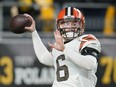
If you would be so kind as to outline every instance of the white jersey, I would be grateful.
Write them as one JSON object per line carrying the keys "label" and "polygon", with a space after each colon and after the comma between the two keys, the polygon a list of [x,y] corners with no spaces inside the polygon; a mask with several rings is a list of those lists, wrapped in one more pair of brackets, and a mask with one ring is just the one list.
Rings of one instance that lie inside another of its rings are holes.
{"label": "white jersey", "polygon": [[[35,51],[37,56],[41,63],[48,65],[54,65],[55,71],[55,79],[53,85],[53,87],[95,87],[97,79],[95,74],[97,69],[97,62],[96,58],[90,55],[85,56],[81,55],[80,51],[85,47],[88,46],[92,46],[89,44],[93,43],[91,44],[98,45],[94,47],[97,49],[97,47],[98,46],[100,46],[100,44],[98,40],[92,35],[84,35],[69,42],[65,44],[65,50],[62,52],[55,49],[52,50],[51,54],[46,51],[43,45],[41,46],[42,51],[38,50],[38,47],[39,49],[41,48],[36,46],[38,45],[37,44],[40,46],[40,42],[38,43],[32,43],[34,44],[34,48]],[[32,36],[33,38],[33,42],[36,42],[34,40],[34,38],[35,34],[33,32]],[[43,53],[42,57],[40,57],[40,53],[42,52]],[[98,47],[99,52],[100,50],[100,48]],[[46,57],[45,55],[46,53]],[[37,41],[37,38],[36,39]]]}

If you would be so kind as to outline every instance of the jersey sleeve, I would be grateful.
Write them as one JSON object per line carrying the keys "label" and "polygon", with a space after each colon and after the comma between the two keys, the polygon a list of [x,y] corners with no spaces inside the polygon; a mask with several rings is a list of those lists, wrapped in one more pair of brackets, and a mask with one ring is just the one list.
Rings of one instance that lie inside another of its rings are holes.
{"label": "jersey sleeve", "polygon": [[97,61],[96,58],[90,55],[82,55],[78,52],[74,50],[68,49],[70,48],[65,48],[63,52],[67,59],[70,60],[77,65],[85,69],[90,70],[94,69],[97,65]]}
{"label": "jersey sleeve", "polygon": [[98,59],[101,52],[101,45],[99,41],[94,35],[90,34],[86,35],[85,36],[81,38],[81,41],[79,50],[82,55],[91,55],[97,58]]}
{"label": "jersey sleeve", "polygon": [[[100,43],[97,39],[98,38],[96,38],[92,35],[87,35],[83,37],[82,36],[81,40],[79,52],[75,50],[71,50],[71,49],[65,47],[64,51],[62,52],[65,54],[66,58],[67,58],[73,62],[74,63],[81,67],[82,67],[88,70],[94,69],[97,65],[97,61],[96,57],[91,54],[90,52],[92,52],[95,50],[97,50],[100,54],[101,50]],[[88,54],[86,55],[85,55],[81,52],[83,52],[83,49],[87,48],[86,47],[90,48],[92,48],[88,50],[88,48],[87,51],[90,51],[86,53]]]}
{"label": "jersey sleeve", "polygon": [[33,47],[36,55],[38,59],[41,63],[46,65],[53,66],[53,60],[52,55],[47,49],[42,42],[36,30],[33,32],[32,33],[32,37]]}

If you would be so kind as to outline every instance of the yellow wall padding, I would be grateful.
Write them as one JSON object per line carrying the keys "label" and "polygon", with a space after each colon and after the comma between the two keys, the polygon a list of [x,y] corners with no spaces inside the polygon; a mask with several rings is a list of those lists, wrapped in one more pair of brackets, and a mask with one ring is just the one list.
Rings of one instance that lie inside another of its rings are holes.
{"label": "yellow wall padding", "polygon": [[114,33],[114,29],[115,15],[115,7],[113,6],[109,6],[106,13],[105,20],[104,30],[103,31],[104,35],[112,35]]}

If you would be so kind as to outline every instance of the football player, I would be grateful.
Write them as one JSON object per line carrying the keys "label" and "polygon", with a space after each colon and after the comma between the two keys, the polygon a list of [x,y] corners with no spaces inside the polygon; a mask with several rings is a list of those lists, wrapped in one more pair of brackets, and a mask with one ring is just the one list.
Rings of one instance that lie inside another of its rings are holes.
{"label": "football player", "polygon": [[31,18],[33,22],[31,26],[30,27],[26,27],[24,28],[30,31],[32,35],[32,39],[34,50],[36,54],[39,61],[45,65],[54,66],[55,70],[55,78],[52,87],[95,87],[97,80],[97,78],[95,74],[96,73],[99,55],[101,51],[101,46],[99,41],[94,35],[90,34],[83,35],[85,23],[85,18],[81,11],[79,9],[72,7],[66,7],[59,12],[56,22],[57,29],[56,30],[54,33],[55,43],[52,43],[48,42],[49,46],[53,49],[52,50],[50,53],[47,49],[42,42],[40,37],[37,32],[35,26],[35,22],[31,16],[27,14],[24,15],[31,17],[29,18]]}

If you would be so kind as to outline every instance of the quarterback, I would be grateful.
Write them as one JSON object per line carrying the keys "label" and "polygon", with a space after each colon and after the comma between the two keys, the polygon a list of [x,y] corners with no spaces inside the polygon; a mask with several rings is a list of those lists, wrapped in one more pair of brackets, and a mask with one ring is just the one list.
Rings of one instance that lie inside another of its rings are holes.
{"label": "quarterback", "polygon": [[55,70],[55,78],[52,87],[94,87],[96,86],[97,78],[95,74],[96,73],[99,55],[101,51],[101,45],[99,41],[95,36],[91,34],[87,34],[83,35],[85,23],[85,18],[84,16],[79,9],[72,7],[68,7],[64,8],[60,11],[56,20],[56,24],[57,28],[55,32],[54,33],[55,43],[52,43],[48,42],[49,46],[53,49],[52,50],[51,52],[47,50],[47,49],[42,42],[40,37],[37,32],[35,26],[35,22],[33,18],[30,15],[26,14],[24,14],[32,19],[32,25],[29,27],[25,27],[26,30],[30,31],[32,35],[32,39],[34,50],[39,61],[44,64],[50,66],[54,66]]}

